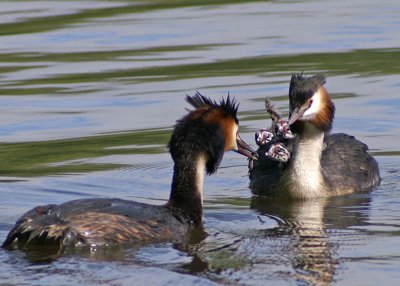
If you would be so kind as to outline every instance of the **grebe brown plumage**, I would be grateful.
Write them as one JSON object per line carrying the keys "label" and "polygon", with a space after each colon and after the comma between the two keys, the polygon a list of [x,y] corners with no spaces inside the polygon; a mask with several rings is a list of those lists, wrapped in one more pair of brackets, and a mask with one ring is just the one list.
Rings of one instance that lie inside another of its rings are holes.
{"label": "grebe brown plumage", "polygon": [[170,198],[166,204],[160,206],[119,199],[111,199],[105,198],[76,200],[57,205],[38,206],[22,216],[11,230],[2,246],[9,249],[19,248],[24,249],[40,245],[53,245],[58,251],[69,247],[114,245],[122,243],[145,241],[162,241],[180,239],[191,229],[201,226],[203,221],[203,181],[204,173],[211,174],[215,173],[221,161],[225,151],[233,150],[249,157],[253,157],[254,152],[240,137],[238,132],[239,124],[237,117],[238,104],[229,96],[218,103],[198,93],[194,96],[187,96],[187,100],[195,109],[179,120],[175,126],[168,146],[174,163],[174,172],[171,187]]}

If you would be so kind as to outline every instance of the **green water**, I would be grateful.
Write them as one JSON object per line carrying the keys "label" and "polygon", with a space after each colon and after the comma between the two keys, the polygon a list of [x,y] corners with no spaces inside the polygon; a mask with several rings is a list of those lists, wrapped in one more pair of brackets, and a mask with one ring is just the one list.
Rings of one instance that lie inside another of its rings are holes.
{"label": "green water", "polygon": [[381,166],[382,185],[371,192],[324,200],[286,204],[273,203],[252,198],[248,189],[247,162],[236,154],[227,153],[217,174],[205,179],[205,231],[208,235],[190,243],[150,245],[87,255],[68,255],[47,263],[38,263],[24,252],[0,250],[0,285],[220,285],[395,285],[400,277],[399,219],[400,199],[399,193],[400,91],[400,5],[392,1],[172,1],[0,1],[0,241],[4,239],[18,217],[36,205],[90,197],[117,197],[161,205],[168,198],[173,165],[166,148],[173,125],[186,111],[185,95],[199,91],[215,99],[230,93],[240,102],[239,115],[242,137],[254,146],[254,131],[269,126],[263,103],[266,96],[271,97],[280,111],[287,117],[288,109],[287,94],[291,73],[303,71],[307,74],[323,71],[328,77],[327,88],[335,103],[337,111],[333,131],[350,133],[369,145]]}

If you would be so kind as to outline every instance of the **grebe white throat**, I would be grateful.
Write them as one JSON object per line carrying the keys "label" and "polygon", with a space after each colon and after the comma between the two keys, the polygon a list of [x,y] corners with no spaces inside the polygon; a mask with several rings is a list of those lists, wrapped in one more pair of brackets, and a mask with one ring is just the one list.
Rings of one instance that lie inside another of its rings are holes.
{"label": "grebe white throat", "polygon": [[284,186],[284,192],[288,192],[290,197],[295,198],[306,198],[321,197],[325,196],[326,191],[320,163],[323,147],[324,133],[314,125],[309,123],[305,123],[304,133],[300,135],[294,149],[291,162],[285,171],[282,177],[282,181]]}
{"label": "grebe white throat", "polygon": [[196,179],[195,177],[196,183],[197,192],[200,196],[201,200],[201,205],[203,205],[203,184],[206,167],[206,163],[207,159],[206,155],[204,153],[200,153],[197,159],[196,168]]}

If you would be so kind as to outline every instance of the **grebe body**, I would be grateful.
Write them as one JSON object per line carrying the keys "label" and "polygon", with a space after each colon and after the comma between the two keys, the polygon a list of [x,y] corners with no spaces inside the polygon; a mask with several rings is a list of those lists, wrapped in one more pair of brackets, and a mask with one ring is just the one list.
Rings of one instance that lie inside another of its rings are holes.
{"label": "grebe body", "polygon": [[255,152],[240,138],[238,131],[239,123],[237,117],[238,106],[233,98],[223,99],[218,103],[198,93],[194,96],[187,96],[186,100],[195,108],[176,123],[168,146],[174,163],[174,170],[169,201],[164,205],[152,205],[119,199],[100,198],[76,200],[57,205],[51,205],[39,206],[29,211],[20,218],[8,235],[2,246],[9,249],[20,248],[25,249],[36,245],[53,245],[60,250],[70,247],[85,246],[105,246],[131,242],[152,241],[161,241],[181,239],[189,229],[201,227],[203,220],[203,180],[205,173],[212,174],[216,172],[225,151],[232,150],[249,157],[254,157]]}
{"label": "grebe body", "polygon": [[318,197],[326,197],[350,193],[360,190],[368,189],[381,183],[377,161],[369,154],[367,145],[349,135],[341,133],[337,134],[329,134],[334,119],[335,107],[324,86],[326,78],[320,74],[310,77],[296,74],[292,76],[289,91],[290,112],[289,123],[292,132],[297,135],[290,143],[288,148],[292,154],[287,162],[275,162],[265,155],[265,151],[271,147],[267,144],[259,148],[258,152],[260,159],[255,162],[250,172],[250,187],[254,195],[272,196],[296,199],[304,199]]}

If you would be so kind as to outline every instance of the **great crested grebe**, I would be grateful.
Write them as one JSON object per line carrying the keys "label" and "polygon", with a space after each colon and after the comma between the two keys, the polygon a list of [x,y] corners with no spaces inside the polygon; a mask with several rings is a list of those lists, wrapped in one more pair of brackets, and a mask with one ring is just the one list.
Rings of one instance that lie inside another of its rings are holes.
{"label": "great crested grebe", "polygon": [[195,109],[179,120],[175,126],[168,146],[174,163],[174,170],[169,201],[164,205],[159,206],[118,199],[101,198],[74,200],[58,205],[51,204],[34,208],[21,217],[10,232],[2,246],[9,249],[18,248],[27,248],[37,245],[55,245],[59,250],[77,246],[100,246],[139,241],[164,241],[182,238],[189,229],[201,226],[203,221],[203,181],[204,173],[211,174],[215,173],[225,151],[232,150],[251,158],[255,153],[240,137],[238,132],[239,124],[237,117],[238,104],[229,96],[218,103],[198,93],[193,96],[187,96],[186,101]]}
{"label": "great crested grebe", "polygon": [[299,199],[318,197],[325,197],[349,193],[359,190],[367,189],[380,184],[380,178],[378,165],[375,159],[367,153],[368,146],[351,136],[343,133],[333,134],[326,134],[331,130],[335,111],[335,107],[324,86],[326,80],[324,75],[320,74],[309,77],[298,74],[293,74],[290,84],[289,93],[289,106],[290,112],[288,124],[293,132],[298,135],[291,141],[292,155],[287,163],[274,161],[265,156],[265,148],[261,147],[258,151],[260,159],[255,162],[250,172],[250,187],[254,195],[260,195]]}

